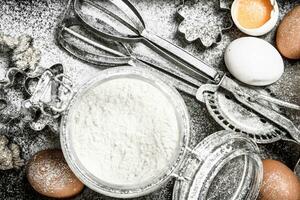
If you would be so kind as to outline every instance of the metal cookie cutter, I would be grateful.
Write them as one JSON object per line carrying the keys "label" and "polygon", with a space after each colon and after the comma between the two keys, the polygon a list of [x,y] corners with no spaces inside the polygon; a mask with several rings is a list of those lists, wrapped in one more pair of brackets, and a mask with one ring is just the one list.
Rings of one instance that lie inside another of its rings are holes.
{"label": "metal cookie cutter", "polygon": [[[69,101],[73,95],[72,84],[71,80],[64,74],[55,72],[55,71],[50,69],[45,71],[38,80],[34,90],[31,95],[31,97],[23,102],[24,108],[28,109],[32,108],[33,109],[40,109],[43,114],[51,116],[55,118],[59,117],[62,112],[67,108]],[[59,64],[54,66],[58,67],[62,65]]]}
{"label": "metal cookie cutter", "polygon": [[[55,100],[48,97],[48,101],[46,101],[45,97],[51,87],[46,87],[47,85],[51,85],[53,91],[51,98],[55,96],[62,96],[55,93],[55,86],[57,91],[62,90],[63,85],[58,83],[62,81],[64,86],[66,84],[72,86],[68,83],[64,83],[66,80],[62,76],[62,72],[57,70],[60,65],[56,65],[45,71],[40,69],[34,72],[35,76],[31,77],[32,73],[25,72],[16,68],[11,68],[7,71],[5,79],[1,82],[0,109],[1,114],[0,118],[1,130],[7,132],[13,131],[14,132],[18,131],[22,132],[26,125],[29,124],[32,129],[38,131],[42,130],[45,126],[49,126],[54,132],[58,130],[58,123],[57,119],[64,108],[57,109],[60,99]],[[55,101],[57,105],[52,105]],[[49,84],[53,82],[55,83]]]}
{"label": "metal cookie cutter", "polygon": [[185,39],[188,43],[197,42],[207,48],[215,44],[219,43],[222,39],[223,32],[231,28],[233,23],[230,17],[230,13],[228,9],[223,8],[221,0],[199,1],[192,0],[183,2],[181,6],[178,7],[177,12],[179,18],[181,22],[178,27],[178,32],[183,35]]}
{"label": "metal cookie cutter", "polygon": [[2,133],[7,133],[14,132],[15,134],[22,133],[25,125],[25,121],[31,120],[33,116],[30,112],[25,114],[21,108],[20,104],[27,96],[26,92],[24,92],[23,83],[27,75],[26,72],[16,67],[9,67],[5,73],[4,78],[0,82],[0,114],[1,112],[0,119],[0,129]]}
{"label": "metal cookie cutter", "polygon": [[[220,73],[184,50],[148,32],[145,27],[141,17],[133,5],[126,0],[109,0],[104,2],[100,1],[84,0],[75,0],[68,8],[74,10],[75,15],[88,30],[93,32],[99,37],[109,40],[118,41],[120,44],[122,41],[133,42],[143,42],[162,56],[168,58],[185,72],[184,76],[174,69],[164,69],[168,73],[188,83],[194,90],[198,90],[196,96],[198,100],[205,103],[213,118],[224,128],[239,133],[247,134],[258,143],[270,143],[282,139],[288,133],[300,144],[300,132],[291,121],[281,114],[278,107],[286,107],[296,109],[300,108],[296,105],[287,103],[272,97],[266,92],[248,87]],[[62,26],[63,32],[67,32],[88,44],[108,52],[119,61],[125,59],[127,63],[132,60],[132,56],[120,54],[97,41],[90,40],[82,34],[72,33],[67,26]],[[107,57],[96,53],[91,54],[81,49],[78,54],[89,55],[88,58],[97,58],[95,64],[99,58],[101,64],[111,60],[112,56]],[[70,44],[66,45],[65,40],[61,44],[68,52]],[[78,55],[77,50],[73,48],[71,54]],[[92,16],[88,13],[94,13],[96,9],[98,15]],[[198,81],[205,79],[202,83]],[[63,40],[63,37],[58,38]]]}
{"label": "metal cookie cutter", "polygon": [[[42,130],[45,126],[49,126],[52,130],[57,131],[58,129],[58,122],[57,118],[60,112],[64,110],[65,105],[61,104],[63,95],[63,91],[69,92],[71,84],[67,83],[67,79],[63,74],[62,65],[54,65],[48,70],[38,66],[40,58],[40,51],[33,46],[33,38],[27,35],[22,35],[19,37],[13,37],[0,33],[0,51],[6,55],[10,65],[5,66],[5,76],[0,82],[0,128],[2,132],[13,132],[20,131],[21,134],[28,123],[32,129],[37,131]],[[51,89],[51,97],[49,93]]]}

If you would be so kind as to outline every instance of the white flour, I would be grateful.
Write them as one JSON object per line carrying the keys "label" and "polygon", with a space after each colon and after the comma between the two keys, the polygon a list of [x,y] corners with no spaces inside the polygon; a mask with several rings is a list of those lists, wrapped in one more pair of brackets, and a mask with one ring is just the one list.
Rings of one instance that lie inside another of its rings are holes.
{"label": "white flour", "polygon": [[81,100],[76,102],[74,106],[77,110],[71,115],[72,125],[71,132],[73,139],[75,152],[79,159],[86,169],[101,180],[109,184],[128,186],[136,185],[140,186],[160,175],[172,164],[178,153],[180,134],[175,111],[172,105],[161,91],[150,84],[137,79],[120,78],[108,81],[88,91]]}

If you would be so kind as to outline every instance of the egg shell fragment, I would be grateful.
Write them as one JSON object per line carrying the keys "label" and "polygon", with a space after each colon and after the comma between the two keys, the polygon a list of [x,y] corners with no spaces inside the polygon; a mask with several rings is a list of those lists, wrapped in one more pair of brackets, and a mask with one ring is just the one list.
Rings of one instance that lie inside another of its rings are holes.
{"label": "egg shell fragment", "polygon": [[283,60],[279,52],[269,43],[261,39],[252,37],[244,37],[235,40],[226,48],[225,55],[225,63],[229,71],[235,78],[244,83],[255,86],[262,86],[269,85],[277,81],[282,75],[284,71],[284,65]]}

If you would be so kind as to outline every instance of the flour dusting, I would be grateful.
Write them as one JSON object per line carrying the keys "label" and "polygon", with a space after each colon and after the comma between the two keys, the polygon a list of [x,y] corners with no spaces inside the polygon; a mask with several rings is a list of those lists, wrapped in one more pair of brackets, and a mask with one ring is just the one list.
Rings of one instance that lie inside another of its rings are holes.
{"label": "flour dusting", "polygon": [[174,160],[178,154],[180,135],[178,124],[174,107],[163,93],[153,85],[141,80],[130,78],[120,78],[107,81],[86,92],[83,97],[74,104],[75,111],[71,115],[72,124],[71,133],[75,152],[81,162],[88,171],[104,182],[115,185],[131,186],[136,185],[141,186],[151,181],[159,176],[172,165]]}

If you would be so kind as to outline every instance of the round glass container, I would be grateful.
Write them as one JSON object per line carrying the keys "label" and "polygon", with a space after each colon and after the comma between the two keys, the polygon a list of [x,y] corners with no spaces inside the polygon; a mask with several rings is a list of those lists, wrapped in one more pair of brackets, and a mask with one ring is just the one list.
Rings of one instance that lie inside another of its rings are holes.
{"label": "round glass container", "polygon": [[219,200],[225,200],[229,199],[234,200],[252,200],[257,198],[263,175],[261,158],[257,154],[259,150],[257,145],[248,136],[230,131],[224,130],[215,133],[202,140],[191,152],[182,165],[179,173],[182,178],[176,181],[173,192],[173,200],[196,200],[200,199]]}
{"label": "round glass container", "polygon": [[[190,125],[188,112],[185,104],[181,96],[174,88],[167,85],[158,78],[155,73],[145,69],[134,67],[118,67],[104,70],[101,74],[81,88],[72,99],[66,112],[62,119],[61,132],[61,143],[63,152],[70,167],[80,180],[87,186],[95,191],[105,195],[120,198],[132,198],[146,195],[160,188],[173,177],[177,179],[173,192],[173,200],[182,200],[186,199],[193,200],[203,199],[220,200],[224,199],[241,200],[251,200],[257,197],[262,179],[262,165],[261,160],[257,153],[259,150],[256,144],[250,138],[243,134],[235,133],[231,131],[220,131],[209,136],[202,141],[193,149],[189,148]],[[77,155],[72,142],[71,122],[70,117],[76,106],[76,104],[86,92],[110,80],[118,79],[125,78],[135,79],[146,82],[159,89],[173,106],[175,111],[180,135],[180,141],[177,149],[174,153],[175,157],[169,167],[159,174],[152,180],[146,183],[131,185],[114,185],[101,180],[84,167]]]}
{"label": "round glass container", "polygon": [[[159,79],[155,73],[141,68],[133,67],[118,67],[105,70],[99,75],[97,77],[86,84],[77,92],[71,100],[68,108],[62,120],[61,129],[61,144],[64,155],[69,166],[79,179],[87,186],[95,191],[105,195],[120,198],[131,198],[145,195],[156,190],[166,183],[177,171],[184,159],[189,140],[190,128],[189,115],[185,104],[181,96],[175,88],[169,86]],[[159,90],[167,100],[173,109],[176,117],[175,118],[177,124],[179,137],[176,150],[172,155],[174,155],[167,168],[164,168],[162,171],[147,182],[142,181],[138,184],[113,184],[101,179],[90,171],[85,163],[80,160],[73,141],[72,126],[73,121],[72,118],[73,113],[77,111],[78,102],[82,101],[82,97],[95,88],[112,80],[125,79],[130,80],[137,80],[149,84]]]}

